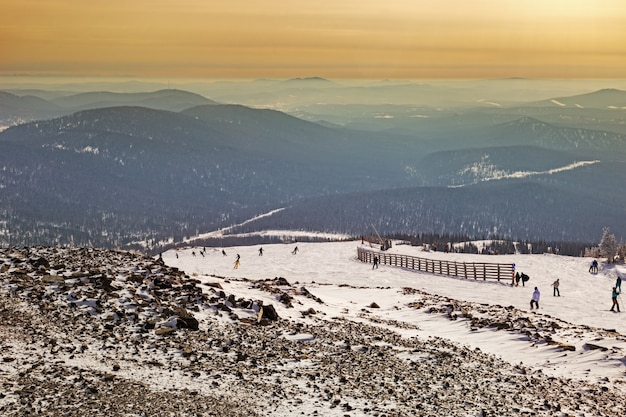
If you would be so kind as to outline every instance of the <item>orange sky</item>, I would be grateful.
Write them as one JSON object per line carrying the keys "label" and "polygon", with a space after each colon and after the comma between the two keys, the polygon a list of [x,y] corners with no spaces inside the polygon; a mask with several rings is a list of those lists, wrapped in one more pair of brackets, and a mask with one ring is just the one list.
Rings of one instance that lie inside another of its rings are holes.
{"label": "orange sky", "polygon": [[571,78],[626,78],[626,3],[622,0],[391,0],[264,0],[0,0],[0,75],[25,75],[122,76],[172,78],[283,78],[317,76],[329,78],[476,78],[512,77]]}

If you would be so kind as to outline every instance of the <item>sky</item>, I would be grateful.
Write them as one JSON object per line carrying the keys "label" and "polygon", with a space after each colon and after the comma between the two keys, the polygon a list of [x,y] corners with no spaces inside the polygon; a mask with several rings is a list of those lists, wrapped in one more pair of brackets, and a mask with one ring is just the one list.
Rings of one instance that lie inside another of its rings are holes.
{"label": "sky", "polygon": [[626,72],[626,8],[622,0],[473,0],[443,0],[439,1],[405,0],[372,1],[343,0],[339,1],[271,0],[260,2],[248,0],[187,0],[180,2],[169,0],[119,0],[97,1],[71,0],[0,0],[0,75],[165,78],[208,78],[215,79],[321,77],[336,79],[457,79],[521,77],[563,79],[623,78]]}

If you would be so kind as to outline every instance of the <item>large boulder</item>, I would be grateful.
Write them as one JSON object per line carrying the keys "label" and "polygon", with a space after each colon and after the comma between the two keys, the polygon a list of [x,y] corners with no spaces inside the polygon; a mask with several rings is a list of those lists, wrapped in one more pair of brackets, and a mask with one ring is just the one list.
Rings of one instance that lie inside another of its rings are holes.
{"label": "large boulder", "polygon": [[258,322],[261,322],[263,320],[276,321],[280,318],[279,317],[273,305],[263,305],[259,311],[258,318]]}
{"label": "large boulder", "polygon": [[198,320],[191,315],[188,311],[181,307],[175,307],[171,309],[177,317],[176,328],[186,328],[192,330],[199,330],[199,324]]}

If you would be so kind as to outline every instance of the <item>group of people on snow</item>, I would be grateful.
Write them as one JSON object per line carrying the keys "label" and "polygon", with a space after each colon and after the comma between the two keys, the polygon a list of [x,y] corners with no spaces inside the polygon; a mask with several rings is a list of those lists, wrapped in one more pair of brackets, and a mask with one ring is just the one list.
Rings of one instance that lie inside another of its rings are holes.
{"label": "group of people on snow", "polygon": [[[621,292],[621,286],[622,278],[618,275],[614,286],[612,289],[612,306],[610,310],[620,312],[620,307],[618,301],[618,297]],[[531,298],[530,305],[531,311],[533,308],[539,308],[540,291],[535,287]],[[522,286],[529,280],[529,276],[524,273],[516,272],[515,277],[515,286],[519,286],[520,281],[522,282]],[[560,296],[560,288],[559,290],[560,282],[557,278],[552,284],[554,297]],[[598,262],[595,258],[590,265],[589,270],[590,273],[598,273]]]}
{"label": "group of people on snow", "polygon": [[515,277],[516,286],[519,286],[520,281],[522,282],[522,286],[525,286],[525,284],[530,278],[527,274],[523,273],[521,274],[518,272],[516,272]]}
{"label": "group of people on snow", "polygon": [[[532,311],[533,307],[537,309],[539,308],[540,292],[538,288],[539,287],[534,287],[534,290],[531,297],[530,304],[530,308]],[[555,280],[552,285],[553,289],[553,296],[560,296],[560,294],[559,287],[560,283],[559,279]]]}
{"label": "group of people on snow", "polygon": [[[618,297],[621,292],[621,285],[622,279],[618,274],[615,285],[612,289],[612,306],[610,311],[615,312],[615,308],[620,313],[620,307],[618,301]],[[534,287],[534,290],[530,302],[530,309],[539,308],[540,290],[539,292],[538,287]],[[558,278],[552,283],[553,291],[553,296],[560,296],[560,289],[559,291],[560,282]]]}
{"label": "group of people on snow", "polygon": [[[241,255],[237,252],[233,265],[233,269],[238,269],[241,264]],[[261,247],[259,247],[258,252],[258,256],[263,256],[265,250]],[[291,252],[294,255],[299,252],[299,249],[296,245]],[[206,247],[199,251],[199,252],[203,257],[206,252]],[[221,251],[222,256],[224,257],[228,256],[224,248]],[[196,255],[196,251],[192,250],[191,254],[194,258]],[[162,260],[162,254],[159,254],[159,259]],[[174,255],[179,258],[178,252]]]}

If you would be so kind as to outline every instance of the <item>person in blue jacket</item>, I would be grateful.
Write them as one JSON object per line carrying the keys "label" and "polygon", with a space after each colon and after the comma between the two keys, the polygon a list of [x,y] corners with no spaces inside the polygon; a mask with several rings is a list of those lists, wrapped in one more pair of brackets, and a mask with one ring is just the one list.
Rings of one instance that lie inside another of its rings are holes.
{"label": "person in blue jacket", "polygon": [[614,308],[617,307],[617,312],[620,312],[620,308],[617,299],[619,293],[617,291],[616,287],[613,287],[612,292],[612,301],[613,303],[611,308],[610,311],[614,311]]}

